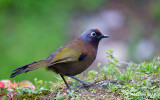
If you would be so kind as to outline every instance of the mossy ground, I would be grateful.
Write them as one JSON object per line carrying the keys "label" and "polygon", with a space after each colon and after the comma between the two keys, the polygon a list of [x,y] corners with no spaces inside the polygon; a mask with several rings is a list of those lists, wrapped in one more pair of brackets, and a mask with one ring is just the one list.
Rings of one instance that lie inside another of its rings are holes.
{"label": "mossy ground", "polygon": [[[121,99],[128,100],[143,100],[148,99],[159,100],[160,98],[160,57],[155,57],[152,61],[148,62],[143,62],[138,64],[134,63],[128,63],[122,64],[118,59],[113,56],[113,51],[111,50],[107,50],[107,58],[109,62],[106,66],[101,66],[100,62],[97,66],[99,67],[99,71],[92,70],[90,71],[85,75],[80,74],[82,75],[75,76],[87,82],[90,82],[94,84],[91,84],[93,85],[80,87],[82,84],[68,77],[65,77],[72,88],[65,90],[66,86],[65,85],[61,78],[60,77],[56,83],[54,83],[50,82],[51,86],[49,90],[45,88],[46,82],[34,80],[36,81],[36,90],[32,91],[34,90],[23,88],[25,89],[16,88],[18,89],[14,90],[20,93],[15,97],[13,98],[22,99],[49,99],[54,100],[52,99],[61,100],[92,100],[112,100],[116,99],[121,100]],[[7,98],[5,95],[3,98]]]}

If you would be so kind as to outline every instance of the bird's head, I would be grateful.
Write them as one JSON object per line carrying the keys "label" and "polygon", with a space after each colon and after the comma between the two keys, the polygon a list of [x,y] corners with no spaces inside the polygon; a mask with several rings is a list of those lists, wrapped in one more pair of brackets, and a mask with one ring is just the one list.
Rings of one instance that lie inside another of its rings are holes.
{"label": "bird's head", "polygon": [[109,36],[108,35],[104,35],[97,29],[90,29],[86,31],[81,34],[80,37],[84,42],[97,46],[96,45],[98,46],[99,42],[102,38],[109,38]]}

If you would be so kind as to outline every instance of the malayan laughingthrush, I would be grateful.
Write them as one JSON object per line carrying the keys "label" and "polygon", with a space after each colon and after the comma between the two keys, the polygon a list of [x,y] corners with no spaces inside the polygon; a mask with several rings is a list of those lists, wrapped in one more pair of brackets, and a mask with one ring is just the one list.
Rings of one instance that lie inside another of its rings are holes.
{"label": "malayan laughingthrush", "polygon": [[24,73],[26,73],[39,68],[43,67],[47,67],[47,69],[55,72],[61,76],[67,87],[68,89],[69,87],[69,86],[64,77],[65,76],[71,77],[80,82],[84,85],[88,85],[90,83],[87,83],[75,77],[74,76],[81,73],[85,70],[92,64],[95,59],[96,58],[99,41],[103,38],[107,38],[110,36],[106,36],[101,33],[98,29],[89,29],[81,34],[78,38],[76,38],[70,42],[59,48],[50,55],[44,60],[32,62],[32,63],[22,66],[11,71],[12,73],[10,77],[14,77],[19,74]]}

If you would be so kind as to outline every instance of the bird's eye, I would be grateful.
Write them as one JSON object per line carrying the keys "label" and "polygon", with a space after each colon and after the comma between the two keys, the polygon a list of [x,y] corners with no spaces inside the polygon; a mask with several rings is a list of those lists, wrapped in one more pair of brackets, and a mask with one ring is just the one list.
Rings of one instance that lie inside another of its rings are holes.
{"label": "bird's eye", "polygon": [[94,32],[92,32],[91,35],[93,37],[95,37],[97,34]]}

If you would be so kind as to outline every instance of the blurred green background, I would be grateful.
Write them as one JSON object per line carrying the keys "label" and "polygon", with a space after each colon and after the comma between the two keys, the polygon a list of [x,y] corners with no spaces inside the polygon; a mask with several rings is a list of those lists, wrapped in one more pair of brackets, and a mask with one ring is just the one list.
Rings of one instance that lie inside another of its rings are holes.
{"label": "blurred green background", "polygon": [[[54,0],[0,0],[0,70],[0,79],[10,79],[10,71],[20,66],[36,61],[44,59],[49,56],[52,52],[62,45],[66,43],[71,40],[85,30],[92,27],[98,28],[107,34],[111,35],[110,39],[102,42],[100,47],[105,53],[106,49],[102,47],[108,47],[107,49],[113,49],[117,52],[117,56],[121,58],[123,56],[122,60],[132,61],[147,60],[160,55],[160,44],[160,27],[159,29],[160,21],[160,0],[153,0],[155,1],[147,0],[72,0],[68,1]],[[29,80],[33,82],[35,78],[41,79],[45,81],[54,81],[56,80],[55,76],[59,76],[52,72],[48,72],[45,68],[41,68],[34,71],[24,74],[19,75],[11,79],[13,81]],[[98,54],[100,58],[105,54],[103,53],[102,55]],[[115,20],[116,18],[120,18],[120,20]],[[97,60],[101,62],[101,59]],[[142,55],[140,54],[145,53]]]}
{"label": "blurred green background", "polygon": [[[0,80],[3,79],[9,79],[10,74],[9,72],[15,68],[32,62],[44,59],[48,56],[55,50],[62,45],[66,43],[66,42],[70,40],[67,38],[68,30],[68,26],[70,19],[71,16],[78,11],[82,10],[87,11],[91,11],[95,9],[99,6],[102,1],[103,0],[87,0],[89,1],[83,0],[78,2],[74,0],[67,1],[63,0],[7,0],[0,0],[0,71]],[[18,75],[17,77],[10,79],[13,80],[19,81],[24,80],[29,80],[33,82],[33,79],[36,78],[48,81],[53,81],[57,78],[53,77],[56,75],[52,72],[48,72],[42,68],[26,74]]]}

